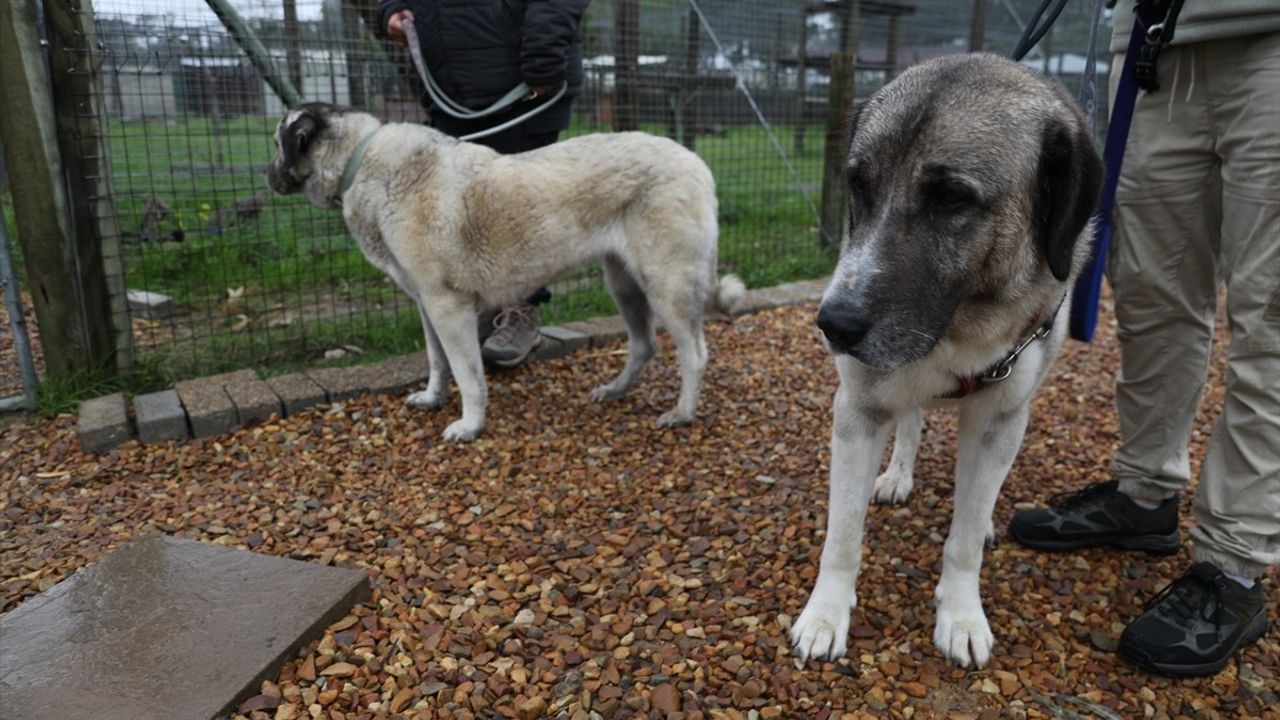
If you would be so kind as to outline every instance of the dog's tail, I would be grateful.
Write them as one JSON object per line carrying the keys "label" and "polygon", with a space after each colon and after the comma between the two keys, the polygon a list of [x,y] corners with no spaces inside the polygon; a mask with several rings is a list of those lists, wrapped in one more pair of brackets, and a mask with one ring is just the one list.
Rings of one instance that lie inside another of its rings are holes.
{"label": "dog's tail", "polygon": [[727,274],[719,279],[713,295],[711,304],[714,309],[727,315],[733,315],[738,310],[746,296],[747,289],[743,280],[735,274]]}

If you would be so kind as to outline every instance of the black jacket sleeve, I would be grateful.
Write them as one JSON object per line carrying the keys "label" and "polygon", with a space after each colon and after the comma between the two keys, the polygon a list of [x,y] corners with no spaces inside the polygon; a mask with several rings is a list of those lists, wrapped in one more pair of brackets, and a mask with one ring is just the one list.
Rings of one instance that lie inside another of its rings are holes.
{"label": "black jacket sleeve", "polygon": [[401,11],[411,9],[407,0],[381,0],[378,6],[378,26],[375,30],[375,35],[380,38],[386,38],[388,23],[391,16]]}
{"label": "black jacket sleeve", "polygon": [[567,57],[578,33],[581,19],[590,0],[529,0],[526,7],[521,38],[521,74],[524,81],[530,85],[547,85],[566,81]]}

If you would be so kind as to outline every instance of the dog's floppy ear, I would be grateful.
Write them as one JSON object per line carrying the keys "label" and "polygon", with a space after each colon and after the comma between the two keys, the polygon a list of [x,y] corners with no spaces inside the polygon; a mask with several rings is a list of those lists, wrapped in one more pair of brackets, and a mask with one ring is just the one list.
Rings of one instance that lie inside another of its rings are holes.
{"label": "dog's floppy ear", "polygon": [[324,119],[310,108],[300,110],[300,115],[282,131],[281,139],[282,165],[281,169],[286,172],[292,169],[300,159],[310,143],[320,132],[324,127]]}
{"label": "dog's floppy ear", "polygon": [[1059,120],[1052,120],[1043,128],[1034,205],[1034,229],[1037,245],[1042,251],[1055,278],[1060,281],[1066,280],[1070,273],[1075,245],[1082,231],[1095,211],[1101,190],[1102,163],[1087,133],[1082,130],[1073,130]]}

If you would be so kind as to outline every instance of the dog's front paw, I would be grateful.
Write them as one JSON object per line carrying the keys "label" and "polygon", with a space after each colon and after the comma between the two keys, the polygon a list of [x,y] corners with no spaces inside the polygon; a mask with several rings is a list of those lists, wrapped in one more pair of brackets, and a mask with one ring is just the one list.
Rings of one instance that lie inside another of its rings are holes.
{"label": "dog's front paw", "polygon": [[847,597],[837,597],[829,593],[824,594],[815,589],[805,608],[790,630],[790,637],[794,651],[801,660],[816,659],[837,659],[846,653],[851,611],[854,601]]}
{"label": "dog's front paw", "polygon": [[471,423],[464,419],[460,419],[450,424],[445,430],[443,434],[443,439],[447,442],[469,442],[474,440],[479,434],[482,428]]}
{"label": "dog's front paw", "polygon": [[439,392],[433,392],[429,390],[422,390],[410,394],[406,399],[405,404],[410,407],[422,410],[434,410],[440,408],[445,402],[444,394]]}
{"label": "dog's front paw", "polygon": [[691,423],[693,418],[693,414],[683,412],[677,409],[663,413],[656,422],[656,427],[660,429],[669,428],[687,425]]}
{"label": "dog's front paw", "polygon": [[872,498],[876,504],[901,504],[907,500],[913,488],[913,478],[911,473],[905,473],[897,468],[891,467],[876,478]]}
{"label": "dog's front paw", "polygon": [[962,667],[982,668],[989,662],[995,641],[980,602],[949,603],[944,600],[939,602],[934,635],[934,643],[944,656]]}

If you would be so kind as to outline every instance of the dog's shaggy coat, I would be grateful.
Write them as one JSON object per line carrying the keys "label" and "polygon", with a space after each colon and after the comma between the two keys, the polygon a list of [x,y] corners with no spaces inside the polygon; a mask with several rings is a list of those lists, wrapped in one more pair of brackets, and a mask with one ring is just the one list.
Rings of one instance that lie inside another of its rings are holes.
{"label": "dog's shaggy coat", "polygon": [[[625,394],[655,352],[654,316],[661,320],[677,347],[682,385],[677,405],[659,418],[660,427],[688,423],[694,417],[707,355],[701,324],[708,306],[730,311],[745,289],[735,276],[717,281],[717,204],[712,173],[697,156],[673,141],[637,132],[583,136],[525,153],[505,156],[479,145],[462,142],[417,124],[382,124],[372,115],[314,102],[289,111],[276,130],[278,152],[267,169],[268,182],[278,193],[302,192],[318,208],[341,208],[347,225],[368,260],[392,278],[419,306],[430,366],[427,388],[408,397],[412,407],[439,408],[446,400],[450,375],[457,381],[462,398],[462,417],[444,430],[446,441],[470,441],[483,429],[487,394],[477,333],[477,315],[483,309],[507,306],[586,262],[603,262],[606,283],[627,325],[630,352],[621,374],[592,392],[595,401]],[[344,173],[351,185],[342,189]]]}

